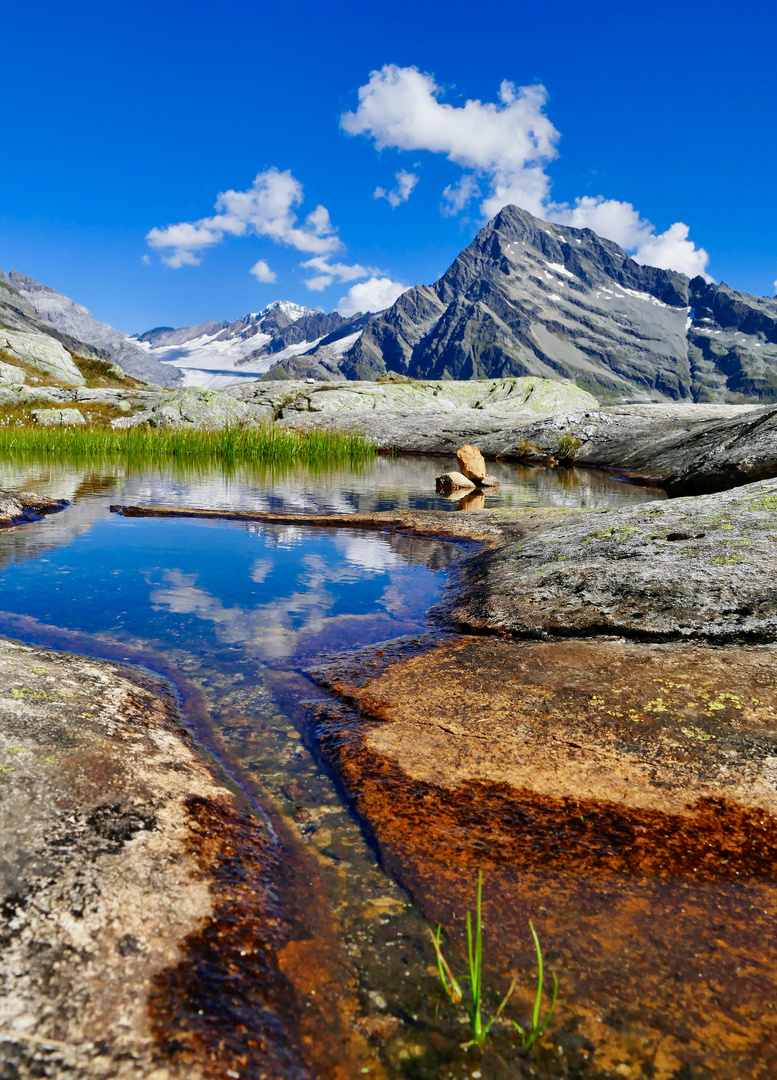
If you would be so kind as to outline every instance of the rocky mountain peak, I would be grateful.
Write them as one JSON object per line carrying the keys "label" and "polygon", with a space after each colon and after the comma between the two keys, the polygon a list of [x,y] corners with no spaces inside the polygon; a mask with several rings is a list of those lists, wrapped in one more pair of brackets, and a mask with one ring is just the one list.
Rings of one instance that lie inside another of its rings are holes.
{"label": "rocky mountain peak", "polygon": [[293,360],[293,374],[329,378],[373,379],[388,371],[423,379],[499,378],[530,375],[568,379],[605,401],[698,400],[702,401],[777,400],[777,305],[770,299],[754,297],[670,270],[639,264],[617,245],[592,231],[546,222],[515,206],[506,206],[487,224],[434,285],[410,288],[390,308],[369,318],[359,339],[333,363],[313,350]]}

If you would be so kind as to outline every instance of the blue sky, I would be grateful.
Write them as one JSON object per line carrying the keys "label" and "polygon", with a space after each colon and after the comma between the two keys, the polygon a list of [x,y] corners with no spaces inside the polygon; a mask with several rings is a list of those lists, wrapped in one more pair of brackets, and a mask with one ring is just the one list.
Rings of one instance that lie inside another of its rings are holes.
{"label": "blue sky", "polygon": [[435,280],[501,201],[515,201],[558,220],[588,225],[630,247],[641,260],[704,271],[743,290],[771,296],[777,291],[777,124],[777,6],[767,1],[613,4],[435,3],[400,0],[388,8],[358,4],[176,3],[140,0],[107,4],[42,1],[33,9],[16,4],[3,12],[3,168],[0,174],[0,266],[30,274],[87,305],[94,315],[128,331],[236,317],[280,297],[328,309],[378,303],[407,285]]}

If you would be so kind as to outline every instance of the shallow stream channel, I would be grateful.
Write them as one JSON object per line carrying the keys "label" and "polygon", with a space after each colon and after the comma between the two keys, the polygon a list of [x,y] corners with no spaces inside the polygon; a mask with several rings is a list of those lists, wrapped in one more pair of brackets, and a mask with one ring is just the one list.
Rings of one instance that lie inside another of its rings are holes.
{"label": "shallow stream channel", "polygon": [[[356,470],[315,473],[298,470],[276,476],[214,470],[0,462],[0,487],[36,491],[72,502],[64,512],[0,533],[0,632],[25,642],[141,665],[169,679],[177,692],[186,726],[267,823],[281,823],[290,862],[314,866],[332,922],[352,968],[348,993],[358,1000],[358,1028],[373,1047],[383,1076],[437,1079],[592,1076],[585,1040],[553,1023],[554,1035],[522,1054],[512,1029],[498,1023],[484,1051],[460,1050],[466,1031],[456,1010],[441,999],[421,884],[389,871],[320,751],[316,715],[328,693],[306,674],[353,650],[400,638],[451,632],[434,608],[445,596],[447,568],[465,551],[465,545],[367,531],[214,520],[126,518],[108,511],[115,503],[279,512],[342,513],[408,509],[465,510],[460,499],[446,500],[434,493],[434,477],[450,466],[446,460],[382,457]],[[500,490],[486,497],[485,505],[616,507],[665,497],[660,490],[633,486],[594,471],[529,469],[496,464]],[[500,944],[485,923],[484,950],[499,953]],[[525,1020],[533,968],[516,1012]],[[493,1010],[503,989],[501,977],[485,1008]],[[553,941],[544,940],[549,964],[552,968]],[[449,911],[461,926],[462,910]]]}

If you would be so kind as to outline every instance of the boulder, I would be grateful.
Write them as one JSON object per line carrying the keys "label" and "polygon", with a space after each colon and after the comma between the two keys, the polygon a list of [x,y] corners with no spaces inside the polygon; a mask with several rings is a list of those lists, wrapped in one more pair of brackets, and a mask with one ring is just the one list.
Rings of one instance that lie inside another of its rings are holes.
{"label": "boulder", "polygon": [[86,380],[75,364],[71,355],[60,342],[44,333],[27,332],[2,329],[0,333],[0,349],[20,361],[38,369],[45,374],[62,382],[75,386],[84,386]]}
{"label": "boulder", "polygon": [[465,444],[456,453],[457,463],[462,474],[476,484],[481,484],[487,475],[485,461],[480,451],[476,446]]}
{"label": "boulder", "polygon": [[480,481],[479,481],[477,487],[495,488],[499,486],[499,482],[497,478],[487,473],[486,476]]}
{"label": "boulder", "polygon": [[0,383],[16,385],[22,385],[25,381],[25,374],[22,369],[8,363],[0,361]]}
{"label": "boulder", "polygon": [[78,409],[72,408],[54,409],[36,409],[32,411],[32,416],[35,422],[42,426],[73,426],[84,425],[86,422],[84,416]]}
{"label": "boulder", "polygon": [[773,644],[777,639],[777,543],[777,480],[767,480],[723,493],[653,502],[631,507],[560,516],[539,534],[528,531],[490,553],[475,555],[461,570],[465,581],[454,615],[457,624],[475,632],[505,633],[520,637],[619,635],[653,641],[696,640],[717,645],[754,643]]}
{"label": "boulder", "polygon": [[125,423],[114,422],[114,426],[136,426],[145,422],[154,427],[212,429],[222,429],[228,426],[260,423],[265,417],[265,411],[216,391],[192,387],[166,394],[152,407],[136,414]]}
{"label": "boulder", "polygon": [[443,492],[448,492],[455,489],[470,489],[476,486],[473,482],[461,473],[457,472],[448,472],[437,477],[435,482],[436,490]]}

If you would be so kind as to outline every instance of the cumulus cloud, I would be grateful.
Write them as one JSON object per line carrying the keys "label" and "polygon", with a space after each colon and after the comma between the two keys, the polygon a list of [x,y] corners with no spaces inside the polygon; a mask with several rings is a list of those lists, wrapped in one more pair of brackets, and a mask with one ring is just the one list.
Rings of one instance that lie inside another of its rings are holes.
{"label": "cumulus cloud", "polygon": [[690,240],[688,226],[678,221],[662,234],[629,203],[600,197],[581,197],[572,204],[554,202],[551,197],[551,184],[547,168],[558,155],[559,133],[545,114],[548,93],[542,85],[517,87],[509,81],[502,81],[496,103],[470,99],[458,107],[442,101],[443,91],[432,76],[412,67],[387,66],[372,72],[368,82],[358,90],[358,108],[341,116],[341,126],[348,134],[369,136],[379,150],[390,147],[402,151],[426,151],[442,154],[465,170],[460,180],[444,189],[441,210],[445,216],[461,213],[473,199],[481,197],[480,211],[489,218],[511,202],[542,218],[580,228],[587,227],[620,244],[640,262],[679,270],[691,276],[705,272],[709,255]]}
{"label": "cumulus cloud", "polygon": [[276,274],[271,269],[266,261],[259,259],[249,271],[259,282],[266,283],[271,283],[276,281]]}
{"label": "cumulus cloud", "polygon": [[476,177],[472,174],[464,174],[456,184],[446,186],[443,191],[443,202],[441,206],[441,213],[445,216],[454,216],[460,213],[474,197],[480,194],[480,189]]}
{"label": "cumulus cloud", "polygon": [[502,202],[517,201],[531,212],[540,212],[549,191],[549,181],[544,171],[547,163],[557,156],[556,143],[560,135],[543,112],[548,92],[540,85],[517,88],[507,80],[501,84],[498,104],[471,100],[458,107],[440,101],[442,90],[431,76],[416,69],[387,65],[379,71],[373,71],[367,84],[358,90],[359,104],[355,112],[344,113],[340,126],[351,135],[363,134],[373,138],[378,149],[425,150],[444,154],[452,161],[466,169],[474,170],[488,178],[491,191],[489,199],[501,198],[500,191],[511,195]]}
{"label": "cumulus cloud", "polygon": [[373,277],[368,280],[355,285],[338,302],[336,306],[337,311],[346,318],[359,312],[371,312],[380,311],[390,306],[409,287],[386,277]]}
{"label": "cumulus cloud", "polygon": [[346,264],[338,262],[333,263],[325,256],[315,256],[299,264],[304,268],[308,268],[317,271],[315,275],[305,280],[305,284],[311,291],[321,291],[329,286],[336,280],[342,282],[355,280],[379,273],[375,268],[364,267],[360,264]]}
{"label": "cumulus cloud", "polygon": [[704,275],[709,256],[704,249],[697,248],[688,237],[689,227],[679,221],[659,235],[651,222],[643,218],[630,203],[587,196],[576,200],[574,206],[563,204],[550,204],[546,215],[548,220],[578,228],[589,228],[600,235],[612,240],[631,253],[637,262],[666,269],[675,269],[690,276]]}
{"label": "cumulus cloud", "polygon": [[250,188],[244,191],[229,190],[219,193],[215,205],[216,214],[193,222],[184,222],[150,230],[146,237],[149,246],[160,252],[162,261],[172,268],[199,264],[204,250],[221,242],[226,235],[239,236],[253,235],[264,237],[306,253],[322,255],[339,250],[341,244],[326,208],[320,205],[300,223],[296,211],[304,197],[303,186],[290,172],[272,168],[258,174]]}
{"label": "cumulus cloud", "polygon": [[376,187],[373,197],[377,199],[382,198],[387,200],[393,209],[408,200],[419,179],[416,174],[408,172],[404,169],[398,171],[395,175],[397,182],[397,186],[392,190],[388,191],[382,187]]}

